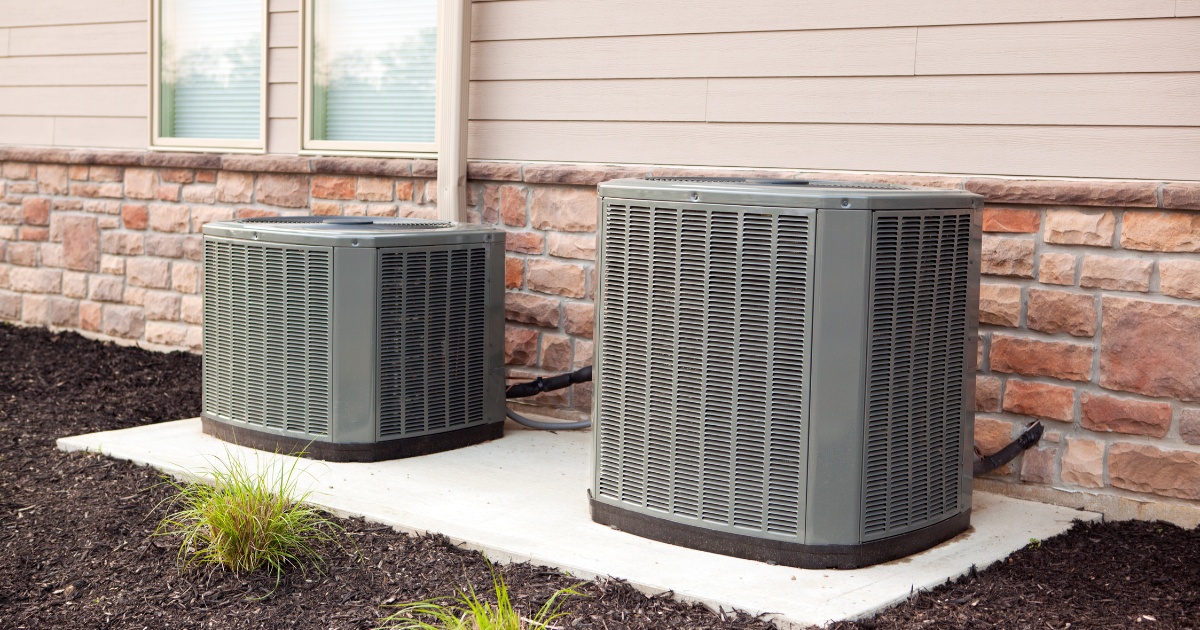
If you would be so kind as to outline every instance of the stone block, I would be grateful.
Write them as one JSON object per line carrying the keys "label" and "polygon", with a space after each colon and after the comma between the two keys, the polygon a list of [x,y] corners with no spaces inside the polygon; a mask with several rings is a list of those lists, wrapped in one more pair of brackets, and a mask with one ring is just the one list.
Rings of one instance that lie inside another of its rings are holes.
{"label": "stone block", "polygon": [[1081,395],[1081,424],[1084,428],[1094,431],[1144,435],[1161,438],[1166,435],[1170,428],[1172,416],[1172,406],[1165,402],[1155,402],[1116,397],[1084,391]]}
{"label": "stone block", "polygon": [[318,199],[351,200],[355,198],[356,178],[347,176],[323,175],[314,175],[311,180],[311,194],[313,198]]}
{"label": "stone block", "polygon": [[1148,292],[1153,263],[1149,260],[1122,257],[1095,255],[1085,255],[1080,280],[1080,287],[1136,292]]}
{"label": "stone block", "polygon": [[1022,233],[1036,233],[1040,230],[1041,218],[1040,210],[1027,208],[1005,208],[985,207],[983,211],[982,226],[983,232]]}
{"label": "stone block", "polygon": [[26,197],[21,200],[22,216],[22,220],[24,224],[34,226],[48,226],[50,221],[50,201],[48,198]]}
{"label": "stone block", "polygon": [[181,293],[190,294],[197,293],[199,289],[200,265],[193,263],[188,263],[180,261],[172,262],[172,275],[171,286],[173,290]]}
{"label": "stone block", "polygon": [[253,200],[254,184],[254,176],[250,173],[227,171],[220,171],[218,175],[215,187],[217,199],[224,203],[249,203]]}
{"label": "stone block", "polygon": [[1200,500],[1200,453],[1178,450],[1168,450],[1149,445],[1119,442],[1111,445],[1108,452],[1108,470],[1110,484],[1115,487],[1132,491],[1191,500]]}
{"label": "stone block", "polygon": [[177,233],[187,233],[190,228],[190,208],[187,206],[171,204],[151,204],[148,209],[149,216],[148,223],[149,228],[158,232]]}
{"label": "stone block", "polygon": [[147,258],[132,258],[127,261],[126,268],[126,274],[130,286],[150,288],[165,289],[170,286],[170,266],[167,260]]}
{"label": "stone block", "polygon": [[145,327],[145,319],[142,309],[133,306],[109,305],[103,309],[102,324],[102,330],[105,334],[115,337],[130,339],[138,339],[142,337]]}
{"label": "stone block", "polygon": [[114,254],[127,256],[143,254],[144,248],[144,237],[141,233],[117,232],[108,231],[101,234],[101,251],[105,254]]}
{"label": "stone block", "polygon": [[507,251],[529,254],[540,254],[544,252],[545,248],[545,238],[540,232],[507,232],[505,240],[505,246]]}
{"label": "stone block", "polygon": [[36,176],[38,185],[38,189],[41,194],[56,195],[62,195],[67,193],[69,189],[67,168],[65,165],[49,164],[40,164],[37,168],[37,172]]}
{"label": "stone block", "polygon": [[94,165],[89,168],[88,180],[98,182],[118,182],[122,180],[122,170],[119,166],[103,165]]}
{"label": "stone block", "polygon": [[1200,213],[1193,212],[1145,211],[1127,211],[1124,215],[1121,236],[1121,244],[1124,249],[1164,252],[1200,252]]}
{"label": "stone block", "polygon": [[1071,245],[1084,245],[1104,247],[1111,247],[1117,219],[1112,211],[1095,211],[1064,208],[1047,210],[1043,239],[1048,243]]}
{"label": "stone block", "polygon": [[1146,207],[1158,207],[1158,182],[1106,181],[1019,180],[1003,178],[969,178],[963,186],[968,190],[984,196],[992,203],[1009,203],[1086,206]]}
{"label": "stone block", "polygon": [[1180,410],[1179,433],[1182,440],[1187,444],[1196,445],[1200,445],[1200,409],[1194,408]]}
{"label": "stone block", "polygon": [[195,181],[196,173],[193,169],[178,169],[167,168],[159,170],[159,176],[162,181],[171,183],[184,184],[189,184]]}
{"label": "stone block", "polygon": [[1038,267],[1038,281],[1043,284],[1070,285],[1075,284],[1075,273],[1077,265],[1077,258],[1074,254],[1058,253],[1048,253],[1041,255]]}
{"label": "stone block", "polygon": [[74,327],[77,325],[79,316],[79,303],[77,300],[59,297],[49,297],[47,301],[47,307],[46,322],[48,325],[61,327]]}
{"label": "stone block", "polygon": [[1170,397],[1189,402],[1200,401],[1200,317],[1200,306],[1160,303],[1116,297],[1104,297],[1100,355],[1100,385],[1106,389],[1132,392],[1155,397]]}
{"label": "stone block", "polygon": [[185,322],[191,324],[202,324],[203,320],[203,298],[198,295],[185,295],[181,297],[180,312],[180,318]]}
{"label": "stone block", "polygon": [[[156,191],[156,197],[159,201],[172,202],[177,202],[181,200],[181,186],[178,184],[161,184]],[[201,196],[198,200],[196,195],[192,195],[193,198],[189,200],[201,203],[206,203]],[[209,183],[202,186],[211,186]]]}
{"label": "stone block", "polygon": [[1162,189],[1162,207],[1169,209],[1183,209],[1200,210],[1200,183],[1167,183]]}
{"label": "stone block", "polygon": [[100,304],[88,302],[81,302],[79,308],[79,327],[85,331],[96,332],[100,332],[102,325],[102,308]]}
{"label": "stone block", "polygon": [[514,257],[506,257],[505,262],[505,285],[506,289],[520,288],[523,284],[524,270],[524,263],[522,259]]}
{"label": "stone block", "polygon": [[9,282],[12,290],[23,293],[48,294],[61,294],[62,271],[57,269],[26,267],[13,267],[10,271],[10,277]]}
{"label": "stone block", "polygon": [[572,164],[528,164],[523,167],[523,177],[526,182],[542,184],[558,184],[593,187],[602,182],[615,179],[628,178],[639,178],[645,176],[647,168]]}
{"label": "stone block", "polygon": [[534,366],[537,361],[538,332],[534,330],[506,327],[505,334],[505,365],[511,365]]}
{"label": "stone block", "polygon": [[578,298],[586,296],[586,273],[583,267],[572,264],[540,259],[527,259],[526,285],[530,290]]}
{"label": "stone block", "polygon": [[23,301],[21,295],[16,293],[0,290],[0,319],[12,321],[19,321],[21,318],[21,313]]}
{"label": "stone block", "polygon": [[595,307],[590,303],[579,303],[565,302],[563,306],[564,321],[563,326],[564,331],[571,335],[589,338],[593,338]]}
{"label": "stone block", "polygon": [[1089,382],[1094,351],[1094,346],[1067,342],[1032,339],[996,333],[992,337],[989,363],[992,371],[1021,374],[1027,376],[1043,376],[1065,380]]}
{"label": "stone block", "polygon": [[20,230],[20,238],[22,241],[41,242],[49,241],[50,234],[49,229],[44,227],[32,227],[22,226]]}
{"label": "stone block", "polygon": [[1074,421],[1074,388],[1043,383],[1009,379],[1006,384],[1003,400],[1003,411],[1043,419],[1070,422]]}
{"label": "stone block", "polygon": [[1052,290],[1030,289],[1027,311],[1027,325],[1029,329],[1052,334],[1059,333],[1066,333],[1073,336],[1084,337],[1094,336],[1096,329],[1096,318],[1095,297],[1089,294],[1081,294]]}
{"label": "stone block", "polygon": [[146,200],[155,199],[158,185],[157,171],[153,169],[139,168],[126,168],[124,175],[124,195],[130,198]]}
{"label": "stone block", "polygon": [[1200,300],[1200,260],[1172,259],[1170,260],[1159,260],[1160,292],[1166,295],[1185,299]]}
{"label": "stone block", "polygon": [[488,162],[473,162],[468,162],[467,171],[469,180],[500,181],[522,181],[522,165],[510,163]]}
{"label": "stone block", "polygon": [[88,274],[77,272],[64,272],[62,280],[62,294],[66,297],[77,299],[86,298],[88,293]]}
{"label": "stone block", "polygon": [[547,333],[543,335],[540,365],[542,369],[554,372],[564,372],[571,371],[573,363],[572,356],[572,346],[570,338],[565,336]]}
{"label": "stone block", "polygon": [[979,412],[995,413],[1001,411],[1001,389],[1002,381],[999,377],[975,374],[975,410]]}
{"label": "stone block", "polygon": [[1067,447],[1062,459],[1060,477],[1063,482],[1087,488],[1098,488],[1103,487],[1104,457],[1105,448],[1103,442],[1081,438],[1068,438]]}
{"label": "stone block", "polygon": [[587,366],[592,365],[594,354],[594,341],[576,339],[574,342],[574,362],[573,369],[578,369]]}
{"label": "stone block", "polygon": [[184,237],[180,235],[176,235],[152,233],[146,235],[144,243],[146,255],[168,258],[179,258],[183,256],[183,247]]}
{"label": "stone block", "polygon": [[180,314],[181,297],[178,293],[163,291],[148,291],[143,301],[145,316],[148,320],[161,321],[178,321]]}
{"label": "stone block", "polygon": [[56,219],[61,230],[65,267],[77,271],[98,271],[100,254],[100,233],[96,218],[88,216],[63,216]]}
{"label": "stone block", "polygon": [[357,180],[357,189],[356,198],[361,201],[392,201],[394,192],[393,180],[391,178],[369,177],[359,177]]}
{"label": "stone block", "polygon": [[256,184],[256,197],[259,203],[274,206],[294,208],[302,208],[308,206],[310,185],[309,176],[299,175],[264,174],[258,176]]}
{"label": "stone block", "polygon": [[980,285],[979,310],[979,323],[1011,327],[1019,327],[1022,303],[1020,286],[1008,284],[997,284],[985,282]]}
{"label": "stone block", "polygon": [[510,292],[505,295],[505,316],[508,321],[531,324],[549,328],[558,328],[560,321],[560,301],[554,298],[550,298],[524,293]]}
{"label": "stone block", "polygon": [[182,324],[172,323],[168,323],[160,321],[148,321],[145,326],[145,340],[149,343],[167,346],[174,346],[176,347],[185,345],[185,340],[189,327]]}
{"label": "stone block", "polygon": [[1053,483],[1054,479],[1055,462],[1057,450],[1053,448],[1046,448],[1034,447],[1024,452],[1022,456],[1020,479],[1024,482],[1030,483],[1045,484]]}
{"label": "stone block", "polygon": [[527,194],[525,189],[519,186],[505,185],[499,187],[500,209],[500,215],[504,224],[510,226],[524,227],[528,224],[527,215]]}
{"label": "stone block", "polygon": [[1029,239],[984,235],[982,239],[981,264],[981,272],[986,275],[1009,276],[1032,278],[1034,264],[1034,242]]}
{"label": "stone block", "polygon": [[89,299],[98,302],[113,302],[120,303],[124,301],[125,282],[123,277],[101,275],[97,276],[93,276],[90,282]]}
{"label": "stone block", "polygon": [[34,267],[38,266],[38,257],[39,247],[36,243],[30,242],[11,242],[6,246],[7,254],[7,260],[10,264],[27,267]]}
{"label": "stone block", "polygon": [[553,186],[540,186],[533,189],[530,201],[530,219],[533,226],[542,229],[570,232],[596,232],[598,208],[598,198],[594,188],[580,188]]}
{"label": "stone block", "polygon": [[226,207],[196,207],[192,209],[190,230],[195,233],[201,233],[203,224],[220,221],[228,221],[234,218],[233,209]]}
{"label": "stone block", "polygon": [[[984,455],[990,455],[996,453],[1011,442],[1013,438],[1014,424],[1004,420],[976,417],[974,424],[974,438],[975,448]],[[1013,472],[1013,463],[1009,462],[988,475],[993,476],[1005,476]]]}
{"label": "stone block", "polygon": [[412,180],[400,180],[395,182],[395,194],[397,200],[406,201],[411,201],[413,198],[414,186]]}
{"label": "stone block", "polygon": [[203,242],[201,234],[195,234],[184,237],[183,246],[184,257],[189,260],[196,261],[200,261],[203,257]]}
{"label": "stone block", "polygon": [[592,234],[564,234],[550,231],[547,235],[548,253],[553,256],[586,260],[596,260],[596,236]]}
{"label": "stone block", "polygon": [[49,325],[49,298],[44,295],[25,294],[21,299],[22,303],[21,310],[24,323],[39,326],[45,326]]}
{"label": "stone block", "polygon": [[145,230],[148,224],[148,207],[144,204],[128,204],[122,204],[121,212],[122,224],[126,229],[137,230]]}

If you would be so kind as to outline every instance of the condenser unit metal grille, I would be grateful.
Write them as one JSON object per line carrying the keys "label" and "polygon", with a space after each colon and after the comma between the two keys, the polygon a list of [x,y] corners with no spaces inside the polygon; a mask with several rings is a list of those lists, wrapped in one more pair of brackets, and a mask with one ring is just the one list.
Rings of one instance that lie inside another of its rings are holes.
{"label": "condenser unit metal grille", "polygon": [[599,356],[606,383],[621,384],[598,391],[596,490],[601,497],[730,531],[745,528],[787,540],[803,534],[805,455],[802,444],[812,243],[810,232],[811,211],[773,212],[764,208],[714,209],[686,204],[643,206],[606,202],[603,219],[601,320],[605,333]]}
{"label": "condenser unit metal grille", "polygon": [[203,411],[216,417],[269,428],[328,435],[331,411],[330,351],[331,273],[331,252],[328,248],[236,243],[206,239],[204,246],[204,334]]}
{"label": "condenser unit metal grille", "polygon": [[964,351],[968,333],[968,292],[971,234],[970,211],[947,213],[876,213],[874,228],[865,457],[864,500],[862,535],[864,540],[883,538],[922,527],[960,511],[959,498],[962,470],[962,439]]}
{"label": "condenser unit metal grille", "polygon": [[380,257],[379,366],[379,439],[384,440],[485,423],[484,394],[486,345],[487,251],[483,246],[464,249],[383,250]]}

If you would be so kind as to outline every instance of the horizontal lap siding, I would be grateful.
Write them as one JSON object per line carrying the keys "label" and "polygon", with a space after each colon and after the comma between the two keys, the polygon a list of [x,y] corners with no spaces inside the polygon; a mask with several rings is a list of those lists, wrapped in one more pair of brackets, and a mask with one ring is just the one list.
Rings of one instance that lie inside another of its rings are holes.
{"label": "horizontal lap siding", "polygon": [[1196,142],[1200,133],[1200,18],[1174,17],[1200,14],[1200,0],[1129,2],[970,2],[926,0],[916,3],[770,0],[738,4],[736,11],[720,0],[635,1],[509,0],[474,3],[473,24],[470,153],[471,158],[965,173],[1081,177],[1200,179]]}
{"label": "horizontal lap siding", "polygon": [[144,148],[147,144],[149,119],[149,3],[145,0],[108,0],[99,3],[80,0],[0,0],[0,145],[48,145],[70,147]]}

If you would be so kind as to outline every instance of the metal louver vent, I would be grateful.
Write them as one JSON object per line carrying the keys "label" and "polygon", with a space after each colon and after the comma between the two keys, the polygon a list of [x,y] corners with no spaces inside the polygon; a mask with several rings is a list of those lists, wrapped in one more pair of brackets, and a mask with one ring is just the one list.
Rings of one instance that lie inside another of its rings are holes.
{"label": "metal louver vent", "polygon": [[970,211],[943,213],[878,213],[875,218],[870,323],[864,492],[863,540],[873,540],[916,529],[959,511],[963,401],[964,347],[968,333],[968,295],[971,219]]}
{"label": "metal louver vent", "polygon": [[330,366],[331,253],[328,248],[265,244],[244,244],[206,240],[204,244],[204,346],[203,385],[204,411],[219,418],[272,428],[322,435],[329,433],[331,403]]}
{"label": "metal louver vent", "polygon": [[464,249],[384,250],[380,256],[380,296],[378,370],[380,386],[379,440],[424,434],[484,422],[486,262],[487,251],[483,246]]}
{"label": "metal louver vent", "polygon": [[659,512],[677,521],[792,540],[803,534],[805,455],[801,450],[804,426],[803,395],[807,369],[812,210],[796,210],[780,213],[761,208],[712,208],[690,204],[643,206],[606,202],[603,217],[601,322],[604,331],[598,352],[605,382],[621,385],[598,389],[596,490],[600,497]]}

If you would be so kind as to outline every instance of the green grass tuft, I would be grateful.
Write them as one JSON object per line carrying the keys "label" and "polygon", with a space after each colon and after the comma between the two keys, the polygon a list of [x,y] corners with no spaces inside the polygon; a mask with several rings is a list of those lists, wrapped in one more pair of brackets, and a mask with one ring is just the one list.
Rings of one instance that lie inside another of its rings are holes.
{"label": "green grass tuft", "polygon": [[276,587],[290,568],[305,572],[310,565],[321,573],[326,563],[320,550],[329,544],[340,544],[341,526],[325,517],[315,506],[304,503],[309,493],[297,496],[298,477],[297,460],[281,461],[275,469],[254,471],[227,452],[224,462],[204,471],[213,483],[167,481],[177,492],[168,500],[174,510],[160,522],[155,535],[181,537],[178,556],[183,566],[218,565],[239,574],[264,569],[276,577]]}
{"label": "green grass tuft", "polygon": [[532,617],[524,617],[514,607],[506,584],[501,576],[489,565],[493,581],[496,605],[481,599],[470,584],[467,591],[459,590],[454,600],[446,602],[445,598],[436,598],[399,605],[399,610],[394,614],[384,618],[380,627],[387,630],[537,630],[555,628],[550,624],[565,615],[560,610],[567,597],[582,594],[574,587],[559,589]]}

